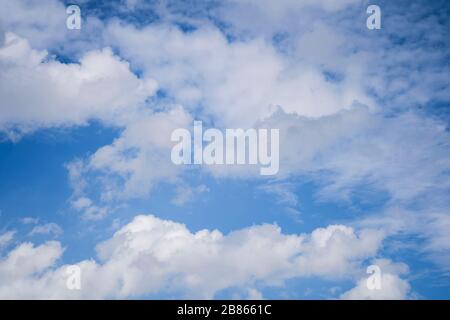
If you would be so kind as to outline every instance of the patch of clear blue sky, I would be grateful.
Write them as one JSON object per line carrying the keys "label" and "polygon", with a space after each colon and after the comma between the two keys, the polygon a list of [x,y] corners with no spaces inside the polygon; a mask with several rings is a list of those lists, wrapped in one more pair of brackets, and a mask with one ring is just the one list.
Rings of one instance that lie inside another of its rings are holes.
{"label": "patch of clear blue sky", "polygon": [[[18,220],[25,217],[39,218],[40,223],[55,222],[62,226],[64,230],[63,242],[75,240],[80,236],[80,217],[70,212],[68,201],[72,192],[68,179],[68,173],[65,165],[78,157],[82,157],[94,152],[100,147],[111,142],[117,134],[117,130],[103,127],[94,122],[91,126],[67,129],[56,129],[42,130],[24,137],[18,143],[8,142],[0,143],[0,230],[15,229],[23,231],[16,240],[18,241],[30,239],[27,235],[33,225],[24,226]],[[77,246],[75,251],[70,250],[69,254],[85,257],[88,252]]]}

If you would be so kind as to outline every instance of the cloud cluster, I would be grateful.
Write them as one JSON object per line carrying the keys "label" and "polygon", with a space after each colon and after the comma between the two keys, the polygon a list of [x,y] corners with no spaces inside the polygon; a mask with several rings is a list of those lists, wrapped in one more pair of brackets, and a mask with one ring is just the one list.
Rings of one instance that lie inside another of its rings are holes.
{"label": "cloud cluster", "polygon": [[377,289],[369,289],[367,282],[367,278],[363,278],[357,282],[356,286],[340,296],[341,299],[352,300],[401,300],[414,297],[411,293],[411,287],[407,280],[400,278],[408,272],[408,268],[405,264],[399,263],[392,263],[392,261],[385,259],[379,259],[373,262],[374,264],[380,267],[382,271],[380,277],[380,287]]}
{"label": "cloud cluster", "polygon": [[[170,154],[173,143],[170,139],[172,131],[181,127],[187,127],[192,121],[188,113],[180,106],[176,106],[166,111],[144,114],[139,118],[128,123],[125,129],[118,138],[114,140],[112,144],[101,147],[84,162],[77,160],[68,165],[75,196],[81,196],[85,187],[88,183],[89,173],[101,173],[102,179],[102,189],[101,198],[106,201],[114,199],[126,199],[145,196],[151,191],[155,184],[162,182],[178,182],[178,174],[184,169],[171,163]],[[81,202],[77,209],[81,209],[85,205]]]}
{"label": "cloud cluster", "polygon": [[19,37],[12,33],[7,33],[4,45],[0,49],[0,94],[2,98],[0,117],[0,130],[5,132],[13,138],[15,134],[30,132],[40,128],[69,126],[86,124],[89,120],[99,120],[110,124],[119,125],[154,93],[156,89],[156,84],[152,79],[143,80],[136,77],[130,70],[128,64],[113,54],[111,50],[107,48],[103,50],[86,53],[79,64],[65,64],[48,57],[47,51],[38,51],[31,48],[27,40]]}
{"label": "cloud cluster", "polygon": [[280,106],[283,110],[301,115],[315,117],[332,114],[340,110],[348,108],[355,102],[375,106],[374,102],[364,91],[364,87],[352,78],[346,78],[339,82],[327,81],[320,68],[315,68],[299,61],[294,61],[280,54],[273,45],[261,37],[246,41],[230,42],[218,28],[205,26],[187,34],[173,25],[151,25],[140,29],[118,23],[112,23],[105,29],[105,36],[108,42],[120,47],[123,55],[148,75],[155,78],[168,95],[190,110],[195,111],[201,106],[202,116],[211,116],[216,125],[228,127],[250,127],[269,116]]}
{"label": "cloud cluster", "polygon": [[109,238],[97,245],[98,260],[84,260],[77,263],[81,270],[81,290],[69,290],[66,286],[67,274],[65,265],[57,267],[56,262],[64,252],[60,243],[51,241],[38,246],[28,243],[20,244],[0,260],[0,298],[121,298],[152,295],[163,292],[178,297],[211,298],[223,289],[232,288],[252,289],[256,286],[279,286],[290,278],[320,276],[331,280],[350,279],[361,270],[363,262],[368,258],[376,256],[383,239],[383,233],[374,229],[355,230],[343,225],[334,225],[314,230],[311,234],[285,235],[278,226],[270,224],[248,227],[225,235],[217,230],[201,230],[193,233],[184,225],[172,221],[162,220],[151,215],[139,215]]}

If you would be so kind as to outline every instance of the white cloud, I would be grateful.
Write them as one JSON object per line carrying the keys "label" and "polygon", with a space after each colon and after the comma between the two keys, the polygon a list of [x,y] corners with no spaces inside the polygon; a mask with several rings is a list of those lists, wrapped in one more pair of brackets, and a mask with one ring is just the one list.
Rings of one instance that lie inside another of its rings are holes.
{"label": "white cloud", "polygon": [[54,264],[64,251],[58,242],[51,241],[36,247],[31,243],[22,243],[10,252],[8,254],[5,258],[0,261],[0,291],[2,296],[8,297],[7,288],[11,289],[14,287],[19,288],[18,293],[20,293],[20,283],[28,279],[32,279],[54,265]]}
{"label": "white cloud", "polygon": [[149,193],[156,183],[178,181],[177,175],[185,168],[174,165],[170,159],[170,154],[173,144],[170,140],[173,129],[187,127],[192,120],[182,107],[177,106],[166,111],[144,115],[129,124],[119,137],[111,144],[98,149],[89,159],[83,170],[104,173],[104,178],[102,198],[106,200],[144,196]]}
{"label": "white cloud", "polygon": [[209,192],[209,188],[204,185],[200,185],[195,187],[191,187],[186,185],[180,185],[176,187],[176,192],[175,196],[172,200],[172,204],[173,203],[178,206],[182,206],[189,202],[193,201],[193,198],[202,194],[202,193]]}
{"label": "white cloud", "polygon": [[228,2],[230,2],[238,5],[241,4],[250,4],[255,7],[264,11],[268,14],[273,15],[279,15],[286,14],[292,10],[301,9],[307,7],[316,7],[328,11],[335,11],[340,10],[352,4],[359,3],[362,1],[360,0],[344,0],[340,1],[330,0],[282,0],[275,2],[268,0],[232,0]]}
{"label": "white cloud", "polygon": [[2,98],[0,121],[0,130],[7,131],[13,138],[15,130],[26,132],[43,127],[81,125],[86,124],[88,120],[96,119],[117,125],[135,112],[137,107],[143,104],[146,98],[155,93],[156,85],[152,79],[143,80],[138,78],[131,72],[127,63],[114,56],[111,49],[106,48],[100,51],[94,51],[86,53],[78,64],[64,64],[47,57],[47,52],[33,50],[29,45],[28,41],[11,33],[7,33],[4,46],[0,48],[0,84],[0,94]]}
{"label": "white cloud", "polygon": [[332,19],[338,17],[352,9],[350,6],[362,8],[362,0],[344,0],[340,1],[328,0],[283,0],[274,2],[269,0],[231,0],[224,3],[217,11],[217,18],[226,21],[228,27],[235,34],[247,37],[249,33],[252,35],[258,35],[262,34],[269,38],[278,33],[290,36],[293,33],[302,33],[305,29],[309,29],[316,21],[325,21],[335,24],[337,23]]}
{"label": "white cloud", "polygon": [[162,25],[148,26],[139,30],[134,27],[112,22],[106,29],[105,36],[108,41],[119,46],[123,55],[132,61],[148,75],[155,78],[158,82],[176,101],[193,111],[200,105],[204,107],[204,114],[212,117],[217,124],[229,127],[251,126],[270,115],[279,106],[289,112],[315,117],[330,114],[349,107],[356,101],[370,105],[374,105],[373,101],[363,92],[363,88],[355,81],[328,82],[320,70],[290,59],[278,53],[272,44],[261,38],[244,41],[229,42],[223,33],[212,27],[203,27],[190,33],[184,33],[174,26]]}
{"label": "white cloud", "polygon": [[355,273],[358,269],[358,265],[362,260],[375,255],[380,247],[384,234],[382,231],[373,229],[363,229],[357,235],[352,228],[341,225],[332,225],[325,228],[319,228],[313,231],[307,243],[298,259],[298,264],[303,274],[314,275],[329,278],[335,278],[341,276]]}
{"label": "white cloud", "polygon": [[8,232],[1,233],[0,236],[0,249],[1,249],[10,243],[12,239],[13,239],[16,232],[14,231],[6,231]]}
{"label": "white cloud", "polygon": [[424,200],[428,202],[424,208],[414,209],[414,210],[396,206],[389,207],[381,213],[373,214],[358,221],[358,225],[364,228],[380,228],[386,231],[387,235],[392,236],[407,234],[418,236],[423,240],[420,244],[405,241],[400,244],[400,248],[410,246],[416,251],[431,259],[439,269],[446,273],[450,266],[450,237],[448,232],[450,224],[450,214],[448,210],[448,201],[442,201],[443,195],[439,194],[433,197],[428,197]]}
{"label": "white cloud", "polygon": [[294,190],[294,184],[286,182],[275,182],[263,185],[259,187],[260,190],[268,194],[274,195],[275,201],[279,204],[284,206],[287,213],[297,222],[302,222],[300,217],[301,213],[299,209],[300,203],[299,199],[297,195]]}
{"label": "white cloud", "polygon": [[92,220],[90,221],[100,220],[104,218],[108,214],[109,208],[105,206],[103,207],[93,204],[92,200],[83,196],[72,201],[71,204],[73,208],[82,213],[82,218],[86,220]]}
{"label": "white cloud", "polygon": [[77,199],[72,202],[72,206],[77,209],[83,209],[91,206],[92,205],[92,201],[89,198],[83,197]]}
{"label": "white cloud", "polygon": [[395,264],[388,260],[383,259],[374,261],[374,264],[379,266],[381,270],[381,280],[379,289],[374,288],[370,289],[367,284],[367,278],[364,278],[358,281],[357,285],[353,288],[341,295],[341,299],[356,300],[403,300],[412,297],[411,292],[411,287],[407,280],[402,279],[400,276],[406,274],[408,271],[408,267],[404,264],[399,263]]}
{"label": "white cloud", "polygon": [[389,117],[379,113],[373,113],[364,108],[359,107],[330,116],[314,119],[295,116],[279,112],[263,124],[266,126],[280,128],[280,176],[301,175],[309,176],[325,183],[320,195],[328,198],[343,199],[348,198],[361,185],[368,185],[376,191],[386,191],[395,201],[404,202],[428,194],[430,190],[440,191],[447,190],[450,186],[443,177],[447,176],[450,167],[449,150],[450,135],[444,124],[438,121],[421,117],[413,112]]}
{"label": "white cloud", "polygon": [[40,221],[39,220],[38,218],[30,217],[23,217],[25,218],[21,218],[20,221],[24,224],[36,224]]}
{"label": "white cloud", "polygon": [[5,30],[8,31],[12,28],[22,36],[32,40],[34,44],[45,48],[57,40],[61,40],[68,35],[65,23],[67,16],[64,5],[60,1],[54,0],[46,0],[37,2],[20,0],[16,1],[0,0],[0,6],[2,9],[0,13],[0,20]]}
{"label": "white cloud", "polygon": [[[99,262],[87,259],[76,264],[82,269],[82,291],[71,291],[65,288],[65,266],[56,267],[55,263],[62,253],[61,246],[55,242],[49,242],[37,247],[26,242],[10,252],[0,263],[0,279],[8,279],[0,282],[0,298],[125,298],[167,292],[183,297],[211,298],[222,289],[238,287],[252,289],[255,283],[269,285],[282,285],[285,280],[297,277],[322,276],[332,279],[352,278],[355,271],[359,270],[364,259],[375,255],[381,243],[383,235],[373,230],[363,230],[357,232],[347,226],[332,226],[315,230],[312,234],[296,235],[283,234],[278,226],[268,224],[241,229],[225,235],[216,230],[203,230],[193,233],[181,224],[148,216],[140,215],[115,233],[113,237],[97,245]],[[250,296],[259,296],[256,291],[249,291]],[[11,272],[17,268],[15,274],[11,278]]]}
{"label": "white cloud", "polygon": [[30,235],[40,235],[38,234],[45,235],[52,235],[56,237],[57,237],[63,234],[63,231],[61,227],[55,223],[45,223],[47,224],[38,225],[33,228],[29,234]]}
{"label": "white cloud", "polygon": [[297,196],[293,190],[293,185],[289,183],[282,182],[280,183],[273,183],[261,186],[262,187],[258,188],[267,193],[275,195],[280,203],[295,207],[299,206],[299,200]]}

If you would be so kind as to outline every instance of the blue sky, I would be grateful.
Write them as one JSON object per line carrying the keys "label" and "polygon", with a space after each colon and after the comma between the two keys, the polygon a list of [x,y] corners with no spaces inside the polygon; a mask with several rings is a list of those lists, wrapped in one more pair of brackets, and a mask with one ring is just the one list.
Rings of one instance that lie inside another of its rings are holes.
{"label": "blue sky", "polygon": [[[446,1],[380,1],[381,30],[367,30],[367,0],[279,1],[70,1],[49,0],[36,2],[0,1],[0,85],[0,298],[101,298],[380,299],[448,299],[450,294],[450,176],[450,133],[448,129],[450,94],[450,7]],[[175,166],[171,161],[171,132],[178,128],[192,129],[194,119],[203,121],[207,128],[277,128],[280,132],[280,170],[276,176],[261,176],[253,166]],[[75,4],[81,8],[81,30],[67,30],[65,6]],[[371,290],[366,285],[366,267],[377,264],[381,271],[381,289]],[[66,285],[68,265],[81,267],[81,289],[71,291]]]}

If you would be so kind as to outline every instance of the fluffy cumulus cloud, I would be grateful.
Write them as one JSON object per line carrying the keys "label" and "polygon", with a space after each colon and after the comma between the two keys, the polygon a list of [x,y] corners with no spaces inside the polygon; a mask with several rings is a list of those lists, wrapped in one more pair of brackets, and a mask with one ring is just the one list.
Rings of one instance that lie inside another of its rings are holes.
{"label": "fluffy cumulus cloud", "polygon": [[177,27],[166,25],[149,26],[141,29],[113,22],[107,28],[105,35],[109,41],[120,47],[124,56],[155,78],[168,93],[178,102],[194,110],[200,105],[206,115],[211,116],[217,124],[229,127],[252,126],[258,121],[267,117],[280,106],[286,111],[302,115],[316,117],[334,113],[342,109],[348,108],[355,102],[364,103],[371,106],[376,105],[358,83],[352,79],[335,82],[327,81],[321,70],[291,59],[278,53],[273,45],[262,38],[257,38],[247,41],[230,42],[220,30],[214,27],[204,27],[189,33],[185,33]]}
{"label": "fluffy cumulus cloud", "polygon": [[57,259],[61,256],[63,249],[58,242],[48,242],[39,246],[35,246],[31,243],[22,243],[13,250],[9,252],[6,258],[2,258],[0,262],[0,294],[5,298],[13,298],[10,290],[15,290],[17,299],[24,295],[33,295],[39,298],[39,291],[46,288],[45,282],[38,283],[33,280],[36,275],[41,273],[53,266]]}
{"label": "fluffy cumulus cloud", "polygon": [[358,281],[356,286],[348,291],[341,295],[341,299],[354,300],[401,300],[414,297],[411,292],[411,287],[407,280],[403,279],[401,276],[408,273],[408,268],[405,264],[397,263],[393,263],[386,259],[380,259],[375,261],[375,265],[380,266],[380,280],[377,288],[375,288],[368,285],[369,278],[364,278]]}
{"label": "fluffy cumulus cloud", "polygon": [[31,131],[41,127],[82,125],[91,120],[95,119],[119,125],[125,116],[131,113],[150,96],[155,92],[156,83],[150,79],[142,80],[136,77],[130,70],[128,64],[113,54],[111,50],[107,48],[103,50],[86,53],[78,64],[65,64],[50,58],[45,51],[37,51],[31,48],[27,40],[19,37],[12,33],[7,33],[4,45],[0,49],[1,86],[0,91],[2,98],[0,122],[0,129],[11,135],[16,133]]}
{"label": "fluffy cumulus cloud", "polygon": [[[173,164],[169,157],[173,143],[170,138],[174,129],[187,127],[191,121],[190,115],[180,106],[175,106],[167,111],[145,114],[138,119],[134,119],[111,145],[104,146],[98,150],[83,163],[76,161],[69,165],[69,169],[75,189],[79,189],[88,182],[83,180],[91,173],[100,172],[106,180],[103,184],[101,199],[106,200],[121,198],[131,198],[148,195],[154,185],[160,182],[177,182],[179,172],[183,169]],[[83,190],[75,190],[79,193]]]}
{"label": "fluffy cumulus cloud", "polygon": [[[38,45],[42,48],[46,48],[49,44],[54,44],[56,40],[62,41],[67,34],[66,29],[60,27],[65,25],[65,8],[63,4],[56,0],[51,0],[39,3],[27,1],[15,1],[1,0],[0,5],[3,9],[0,13],[0,34],[3,29],[7,29],[14,26],[14,30],[22,36],[32,40],[34,44]],[[0,35],[0,40],[2,35]]]}
{"label": "fluffy cumulus cloud", "polygon": [[[163,292],[180,297],[211,298],[221,290],[229,288],[246,288],[254,292],[254,286],[279,286],[290,278],[320,276],[333,280],[344,279],[353,279],[355,273],[359,273],[363,262],[368,258],[376,256],[383,239],[383,233],[375,229],[356,230],[345,225],[333,225],[315,230],[310,234],[284,234],[277,225],[269,224],[253,226],[235,231],[225,235],[217,230],[201,230],[194,233],[181,224],[173,221],[163,220],[151,215],[139,215],[119,230],[109,239],[97,245],[97,259],[84,260],[77,263],[81,270],[81,290],[70,290],[65,286],[68,278],[67,265],[57,267],[57,261],[62,255],[64,250],[60,243],[51,241],[38,246],[28,243],[24,243],[11,250],[0,262],[0,297],[6,298],[121,298],[152,295]],[[398,283],[389,280],[385,283],[393,287]],[[399,281],[399,291],[404,290],[403,281]]]}

